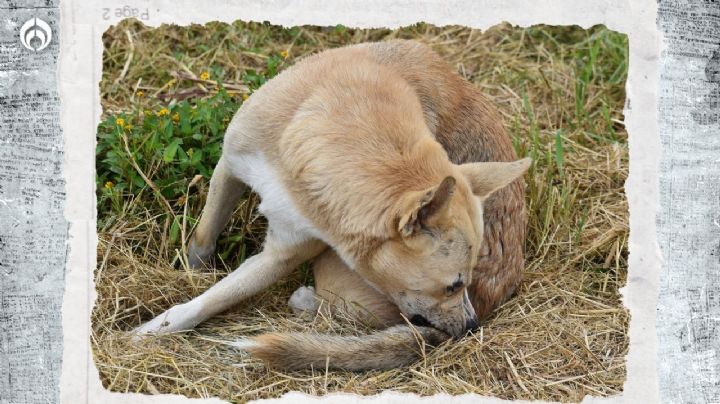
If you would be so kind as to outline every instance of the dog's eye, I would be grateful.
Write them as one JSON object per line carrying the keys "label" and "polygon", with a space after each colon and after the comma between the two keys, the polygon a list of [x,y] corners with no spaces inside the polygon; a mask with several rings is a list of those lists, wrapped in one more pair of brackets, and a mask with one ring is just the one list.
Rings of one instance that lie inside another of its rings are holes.
{"label": "dog's eye", "polygon": [[458,280],[453,283],[453,284],[446,287],[446,291],[449,295],[450,294],[454,293],[461,289],[464,285],[464,284],[462,280]]}

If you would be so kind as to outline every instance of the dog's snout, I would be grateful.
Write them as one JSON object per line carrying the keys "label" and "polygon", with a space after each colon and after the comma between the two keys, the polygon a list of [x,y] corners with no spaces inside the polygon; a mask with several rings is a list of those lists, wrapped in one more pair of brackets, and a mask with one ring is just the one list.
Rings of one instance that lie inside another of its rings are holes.
{"label": "dog's snout", "polygon": [[466,320],[465,326],[465,330],[471,332],[472,332],[476,331],[479,327],[479,323],[477,319],[475,318],[471,318]]}
{"label": "dog's snout", "polygon": [[430,327],[432,326],[430,322],[423,316],[418,314],[414,315],[410,318],[411,325],[412,324],[416,326],[421,326]]}

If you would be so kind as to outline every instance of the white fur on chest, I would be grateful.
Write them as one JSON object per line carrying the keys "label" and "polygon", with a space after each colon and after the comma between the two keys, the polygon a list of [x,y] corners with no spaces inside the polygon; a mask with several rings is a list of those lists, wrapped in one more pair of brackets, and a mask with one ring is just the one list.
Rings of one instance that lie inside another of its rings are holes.
{"label": "white fur on chest", "polygon": [[274,236],[289,244],[296,244],[312,238],[323,239],[321,234],[306,217],[302,215],[296,207],[277,172],[268,162],[265,156],[259,152],[249,154],[224,156],[234,174],[255,191],[262,198],[257,210],[267,218],[272,228]]}

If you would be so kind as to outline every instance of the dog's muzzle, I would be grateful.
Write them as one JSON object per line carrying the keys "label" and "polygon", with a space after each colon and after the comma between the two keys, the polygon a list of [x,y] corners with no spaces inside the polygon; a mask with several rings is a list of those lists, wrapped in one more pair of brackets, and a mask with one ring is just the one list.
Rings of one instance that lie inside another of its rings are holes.
{"label": "dog's muzzle", "polygon": [[433,327],[431,323],[423,316],[418,314],[414,315],[410,318],[410,323],[416,326]]}
{"label": "dog's muzzle", "polygon": [[447,333],[454,336],[456,338],[460,338],[465,333],[474,331],[479,328],[479,321],[473,306],[472,305],[467,290],[465,290],[463,295],[462,306],[464,317],[464,327],[458,323],[454,329],[449,329],[437,327],[429,321],[422,315],[418,314],[412,315],[409,320],[412,325],[426,327],[431,327]]}

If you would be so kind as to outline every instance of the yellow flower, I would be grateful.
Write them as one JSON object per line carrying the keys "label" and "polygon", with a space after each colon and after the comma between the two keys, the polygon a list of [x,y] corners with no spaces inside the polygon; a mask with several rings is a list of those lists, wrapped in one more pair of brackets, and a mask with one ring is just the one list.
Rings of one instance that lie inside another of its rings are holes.
{"label": "yellow flower", "polygon": [[139,97],[143,97],[144,93],[144,92],[140,90],[141,91],[137,91],[136,95]]}
{"label": "yellow flower", "polygon": [[163,108],[157,112],[157,115],[160,116],[168,115],[170,111],[166,108]]}
{"label": "yellow flower", "polygon": [[124,127],[125,123],[124,119],[122,118],[117,118],[115,121],[118,126],[123,127]]}
{"label": "yellow flower", "polygon": [[110,181],[109,181],[105,183],[104,187],[109,190],[110,188],[111,190],[114,186],[114,183]]}
{"label": "yellow flower", "polygon": [[280,54],[283,59],[287,59],[289,55],[289,54],[288,50],[282,50],[280,53]]}
{"label": "yellow flower", "polygon": [[246,93],[243,93],[242,95],[243,101],[247,100],[249,97],[250,96]]}
{"label": "yellow flower", "polygon": [[170,79],[166,84],[166,86],[170,86],[174,85],[177,81],[174,77],[173,79]]}
{"label": "yellow flower", "polygon": [[203,71],[199,76],[201,80],[208,80],[210,77],[209,73],[207,71]]}
{"label": "yellow flower", "polygon": [[124,126],[124,129],[129,131],[133,129],[133,125],[132,124],[128,124]]}
{"label": "yellow flower", "polygon": [[180,118],[179,113],[176,113],[172,115],[172,119],[175,123],[179,122]]}

